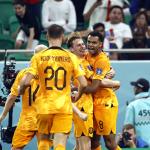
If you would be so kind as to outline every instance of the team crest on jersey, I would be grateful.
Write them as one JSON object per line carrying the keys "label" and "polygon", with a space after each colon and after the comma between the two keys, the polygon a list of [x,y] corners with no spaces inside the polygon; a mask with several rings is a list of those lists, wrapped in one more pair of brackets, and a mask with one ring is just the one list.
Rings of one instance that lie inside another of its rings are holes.
{"label": "team crest on jersey", "polygon": [[88,65],[87,67],[91,72],[93,69],[94,68],[90,65]]}
{"label": "team crest on jersey", "polygon": [[98,68],[96,70],[96,74],[100,75],[102,73],[102,69]]}

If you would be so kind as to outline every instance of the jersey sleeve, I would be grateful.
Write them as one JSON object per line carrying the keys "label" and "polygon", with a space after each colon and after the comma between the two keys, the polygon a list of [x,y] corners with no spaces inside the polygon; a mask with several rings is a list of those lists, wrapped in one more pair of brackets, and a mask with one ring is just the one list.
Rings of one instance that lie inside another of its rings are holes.
{"label": "jersey sleeve", "polygon": [[103,60],[98,60],[94,65],[95,71],[94,69],[94,74],[92,79],[96,79],[101,80],[104,78],[105,78],[106,75],[110,69],[110,65],[105,59]]}
{"label": "jersey sleeve", "polygon": [[36,54],[37,55],[33,56],[30,62],[30,66],[29,67],[28,72],[34,75],[34,76],[38,75],[38,55]]}
{"label": "jersey sleeve", "polygon": [[20,82],[21,78],[21,76],[22,72],[19,72],[11,88],[11,94],[17,96],[18,96],[18,86]]}

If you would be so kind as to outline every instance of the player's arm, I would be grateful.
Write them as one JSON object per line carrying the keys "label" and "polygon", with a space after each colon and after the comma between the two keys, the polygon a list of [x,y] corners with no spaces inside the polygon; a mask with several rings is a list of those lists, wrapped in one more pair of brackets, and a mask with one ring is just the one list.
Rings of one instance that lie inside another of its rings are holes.
{"label": "player's arm", "polygon": [[23,77],[23,79],[22,77],[18,86],[18,95],[20,95],[24,94],[25,90],[29,85],[30,87],[30,83],[32,79],[34,79],[37,74],[37,66],[38,66],[36,58],[38,54],[37,54],[33,56],[30,63],[30,67],[29,67],[27,72]]}
{"label": "player's arm", "polygon": [[24,94],[25,90],[29,85],[30,87],[30,83],[33,78],[34,80],[34,75],[30,73],[27,73],[21,80],[19,85],[18,88],[18,94],[20,95]]}
{"label": "player's arm", "polygon": [[85,93],[94,93],[100,88],[111,88],[118,89],[120,86],[120,82],[119,81],[115,81],[108,79],[103,78],[105,79],[101,80],[95,79],[92,80],[92,84],[89,84],[84,90]]}
{"label": "player's arm", "polygon": [[116,74],[114,69],[111,65],[110,70],[105,76],[105,78],[110,79],[114,78],[115,74]]}
{"label": "player's arm", "polygon": [[0,124],[2,121],[6,116],[9,111],[13,105],[17,97],[17,96],[14,95],[10,93],[7,98],[3,111],[0,116]]}

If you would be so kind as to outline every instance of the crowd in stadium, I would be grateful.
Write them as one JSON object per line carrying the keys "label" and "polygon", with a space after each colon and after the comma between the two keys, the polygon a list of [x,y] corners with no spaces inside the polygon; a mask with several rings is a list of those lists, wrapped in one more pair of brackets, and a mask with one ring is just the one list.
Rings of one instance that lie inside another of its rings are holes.
{"label": "crowd in stadium", "polygon": [[[98,23],[102,23],[104,25],[97,25],[95,29],[102,33],[105,35],[104,50],[115,49],[135,49],[139,48],[141,49],[150,47],[150,30],[149,26],[150,22],[150,5],[148,0],[140,1],[142,0],[91,0],[84,0],[80,1],[76,0],[35,0],[27,0],[21,1],[19,5],[15,4],[16,3],[10,0],[6,0],[7,4],[1,3],[3,14],[0,18],[1,43],[0,48],[17,49],[22,48],[31,49],[35,47],[38,43],[47,44],[46,39],[46,30],[50,24],[57,24],[63,27],[65,31],[66,36],[73,32],[81,32],[80,34],[86,39],[88,32],[94,30],[93,26]],[[149,60],[149,54],[143,53],[138,54],[132,53],[128,54],[124,53],[120,54],[114,52],[109,54],[110,55],[110,59],[115,60],[123,59],[128,60]],[[7,42],[7,46],[3,46],[4,39],[8,38]],[[66,39],[64,42],[64,48],[66,45]],[[7,7],[6,10],[3,6]]]}

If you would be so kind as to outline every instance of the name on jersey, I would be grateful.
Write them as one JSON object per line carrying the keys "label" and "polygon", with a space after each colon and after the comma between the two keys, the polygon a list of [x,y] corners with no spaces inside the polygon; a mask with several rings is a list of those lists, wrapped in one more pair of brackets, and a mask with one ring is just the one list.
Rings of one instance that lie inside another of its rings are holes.
{"label": "name on jersey", "polygon": [[70,62],[71,61],[70,57],[60,56],[41,56],[41,61],[49,61],[50,60],[59,62],[63,61],[61,62]]}

